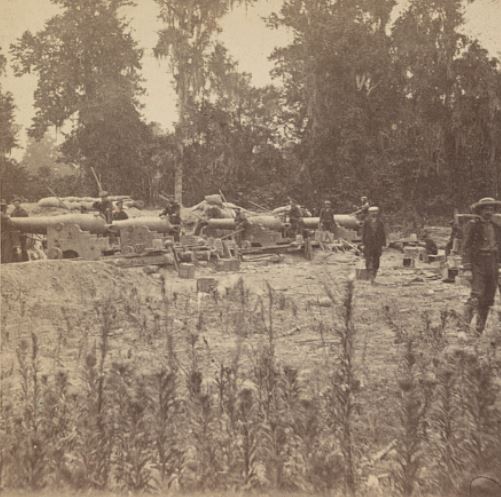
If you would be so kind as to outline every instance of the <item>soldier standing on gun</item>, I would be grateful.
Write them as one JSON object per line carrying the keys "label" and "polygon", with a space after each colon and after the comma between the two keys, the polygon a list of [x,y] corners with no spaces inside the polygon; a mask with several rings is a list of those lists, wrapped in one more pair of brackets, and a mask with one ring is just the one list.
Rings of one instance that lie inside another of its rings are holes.
{"label": "soldier standing on gun", "polygon": [[465,321],[469,326],[475,313],[477,314],[476,327],[477,333],[481,334],[485,327],[490,308],[493,304],[498,283],[498,265],[501,261],[501,228],[491,220],[495,210],[501,203],[492,198],[484,198],[472,205],[471,210],[478,216],[466,225],[463,246],[463,260],[464,278],[471,281],[471,295],[465,305],[464,316]]}
{"label": "soldier standing on gun", "polygon": [[368,209],[368,217],[365,221],[362,227],[362,239],[366,268],[369,272],[371,284],[375,284],[375,280],[380,264],[380,258],[382,254],[382,250],[386,243],[385,227],[379,216],[379,208],[374,206]]}

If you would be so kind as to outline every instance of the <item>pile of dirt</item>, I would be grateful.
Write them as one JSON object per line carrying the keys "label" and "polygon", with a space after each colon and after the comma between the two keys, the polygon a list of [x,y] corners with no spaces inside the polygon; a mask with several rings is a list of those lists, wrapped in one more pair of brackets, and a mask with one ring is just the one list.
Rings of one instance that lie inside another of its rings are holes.
{"label": "pile of dirt", "polygon": [[71,300],[77,300],[81,302],[104,298],[127,286],[140,286],[145,279],[151,286],[151,278],[138,271],[134,272],[122,270],[107,263],[91,261],[44,260],[17,264],[2,265],[1,288],[2,304],[13,299],[20,299],[25,301],[38,300],[42,299],[51,304]]}

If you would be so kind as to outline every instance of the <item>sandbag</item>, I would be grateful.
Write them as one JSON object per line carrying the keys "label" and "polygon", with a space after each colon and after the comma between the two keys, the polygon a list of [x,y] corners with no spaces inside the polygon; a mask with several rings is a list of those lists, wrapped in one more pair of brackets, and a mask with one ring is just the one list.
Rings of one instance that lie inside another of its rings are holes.
{"label": "sandbag", "polygon": [[221,207],[223,207],[223,200],[220,194],[211,194],[213,195],[208,195],[204,197],[204,199],[207,203],[211,205],[215,205]]}

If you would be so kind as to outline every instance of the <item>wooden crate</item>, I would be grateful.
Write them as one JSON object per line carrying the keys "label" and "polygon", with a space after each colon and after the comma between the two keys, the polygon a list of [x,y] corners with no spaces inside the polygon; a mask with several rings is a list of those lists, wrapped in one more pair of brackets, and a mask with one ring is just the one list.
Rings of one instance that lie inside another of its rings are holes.
{"label": "wooden crate", "polygon": [[198,278],[197,281],[197,292],[210,293],[214,291],[216,289],[217,283],[216,279],[212,278]]}
{"label": "wooden crate", "polygon": [[180,278],[190,279],[195,277],[195,268],[194,264],[188,263],[180,263],[179,265],[178,274]]}
{"label": "wooden crate", "polygon": [[410,257],[404,256],[403,261],[403,267],[410,268],[415,268],[415,264],[416,260],[414,257]]}

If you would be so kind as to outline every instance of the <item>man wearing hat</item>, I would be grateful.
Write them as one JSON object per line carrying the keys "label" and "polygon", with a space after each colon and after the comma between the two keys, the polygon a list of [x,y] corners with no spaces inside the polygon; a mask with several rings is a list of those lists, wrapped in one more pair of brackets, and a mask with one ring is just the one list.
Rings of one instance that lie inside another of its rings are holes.
{"label": "man wearing hat", "polygon": [[360,206],[354,213],[362,222],[368,217],[370,205],[368,198],[369,197],[363,196],[362,196],[360,200]]}
{"label": "man wearing hat", "polygon": [[247,237],[250,225],[250,223],[243,211],[239,208],[235,208],[235,240],[238,246],[241,247],[243,242]]}
{"label": "man wearing hat", "polygon": [[501,228],[492,221],[495,210],[501,203],[492,198],[483,198],[471,206],[472,212],[478,216],[471,220],[465,227],[463,246],[463,266],[465,279],[471,280],[471,294],[465,306],[464,319],[470,325],[475,313],[477,313],[476,330],[479,334],[484,330],[490,308],[494,303],[498,274],[498,265],[501,261]]}
{"label": "man wearing hat", "polygon": [[19,198],[15,197],[17,198],[14,198],[13,203],[14,208],[10,214],[10,217],[28,217],[28,213],[25,209],[21,207],[21,203]]}
{"label": "man wearing hat", "polygon": [[371,284],[375,284],[375,280],[380,264],[380,258],[382,254],[382,250],[386,243],[386,239],[385,228],[383,223],[379,216],[379,208],[375,206],[368,208],[368,216],[362,226],[362,235],[363,251],[365,259],[366,267],[369,273]]}
{"label": "man wearing hat", "polygon": [[334,217],[334,212],[332,208],[330,200],[325,200],[323,208],[320,210],[319,219],[319,229],[323,231],[327,231],[333,233],[335,232],[336,224]]}
{"label": "man wearing hat", "polygon": [[107,191],[101,191],[98,196],[102,199],[99,201],[94,203],[93,207],[99,211],[100,215],[104,217],[107,223],[111,225],[113,217],[113,207],[112,203],[109,199],[109,195]]}
{"label": "man wearing hat", "polygon": [[289,235],[294,238],[297,234],[301,234],[303,225],[302,220],[302,215],[301,210],[298,204],[289,196],[289,211],[288,213],[290,226]]}

